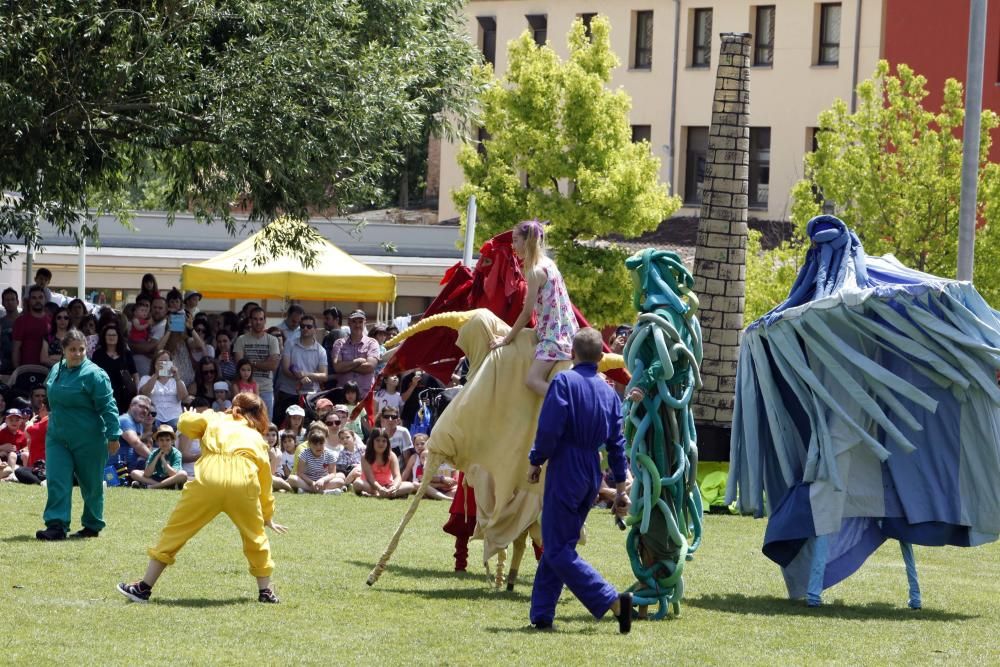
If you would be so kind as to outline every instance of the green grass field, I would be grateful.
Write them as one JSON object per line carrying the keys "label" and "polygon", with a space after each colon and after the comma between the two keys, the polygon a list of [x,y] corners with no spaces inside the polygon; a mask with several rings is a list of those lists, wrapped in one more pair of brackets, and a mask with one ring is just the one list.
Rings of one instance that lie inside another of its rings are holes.
{"label": "green grass field", "polygon": [[[468,573],[453,573],[452,539],[441,531],[448,508],[441,502],[423,502],[387,572],[372,589],[364,583],[368,573],[409,503],[340,496],[278,496],[276,520],[289,526],[289,534],[271,539],[277,567],[273,581],[282,605],[258,605],[234,527],[222,516],[190,542],[159,582],[150,605],[131,604],[113,589],[118,581],[138,579],[146,564],[145,552],[179,497],[178,492],[112,489],[107,492],[106,529],[99,539],[42,544],[34,539],[44,503],[44,489],[0,483],[0,608],[6,621],[0,664],[246,663],[503,664],[798,664],[802,663],[899,664],[956,661],[960,664],[1000,664],[1000,547],[916,549],[925,607],[922,611],[907,610],[905,573],[896,543],[886,544],[856,575],[827,592],[824,608],[813,610],[786,600],[779,570],[759,552],[765,522],[730,516],[707,516],[704,544],[686,571],[686,597],[680,619],[636,623],[630,636],[618,636],[612,617],[596,623],[570,594],[564,593],[557,614],[557,632],[540,634],[526,628],[533,563],[529,556],[517,592],[492,592],[481,569]],[[587,525],[591,542],[580,551],[617,587],[632,582],[622,538],[606,510],[593,512]],[[473,556],[481,555],[481,543],[473,543]],[[81,509],[76,495],[74,519]]]}

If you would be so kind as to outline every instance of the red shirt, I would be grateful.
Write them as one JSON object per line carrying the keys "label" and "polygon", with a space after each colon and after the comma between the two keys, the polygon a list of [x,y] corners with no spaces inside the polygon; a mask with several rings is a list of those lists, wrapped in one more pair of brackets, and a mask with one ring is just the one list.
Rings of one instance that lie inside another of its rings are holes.
{"label": "red shirt", "polygon": [[50,332],[50,321],[48,316],[36,317],[29,313],[23,313],[15,321],[13,329],[13,341],[21,341],[20,364],[40,364],[43,343]]}
{"label": "red shirt", "polygon": [[24,431],[19,429],[15,431],[10,430],[4,425],[0,430],[0,446],[7,445],[13,445],[15,452],[19,452],[27,446],[27,439]]}
{"label": "red shirt", "polygon": [[28,426],[26,430],[28,439],[29,455],[28,466],[33,466],[40,460],[45,460],[46,439],[48,422],[48,415],[45,418],[35,423]]}

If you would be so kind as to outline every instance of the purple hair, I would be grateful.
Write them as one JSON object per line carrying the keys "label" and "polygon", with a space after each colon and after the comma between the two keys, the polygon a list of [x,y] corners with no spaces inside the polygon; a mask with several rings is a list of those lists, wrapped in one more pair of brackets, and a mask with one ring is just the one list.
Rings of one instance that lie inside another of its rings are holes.
{"label": "purple hair", "polygon": [[544,240],[545,233],[543,223],[536,219],[519,222],[515,227],[515,231],[525,238],[529,238],[534,237],[540,242]]}

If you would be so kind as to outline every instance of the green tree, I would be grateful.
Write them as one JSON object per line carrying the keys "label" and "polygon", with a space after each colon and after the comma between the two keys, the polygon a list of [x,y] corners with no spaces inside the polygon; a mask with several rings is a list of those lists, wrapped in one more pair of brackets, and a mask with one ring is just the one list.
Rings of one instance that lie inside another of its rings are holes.
{"label": "green tree", "polygon": [[[807,221],[821,212],[822,198],[834,205],[836,214],[858,233],[868,254],[892,253],[906,266],[944,277],[954,277],[957,269],[957,246],[962,150],[960,134],[964,120],[962,85],[952,78],[944,84],[943,102],[938,113],[924,108],[926,79],[902,63],[891,76],[889,64],[881,60],[872,78],[858,85],[858,110],[852,114],[842,99],[819,115],[818,149],[805,157],[805,179],[793,186],[792,220],[802,232]],[[989,302],[1000,303],[1000,165],[988,161],[992,130],[999,125],[995,112],[983,110],[977,212],[980,222],[976,243],[975,284]]]}
{"label": "green tree", "polygon": [[[527,31],[509,44],[509,68],[505,77],[490,80],[480,97],[482,125],[490,137],[480,146],[472,141],[463,145],[458,157],[467,181],[452,194],[456,203],[463,212],[471,196],[476,195],[478,211],[476,234],[478,243],[530,217],[549,221],[547,241],[558,260],[572,298],[593,324],[601,325],[634,319],[628,298],[632,284],[623,263],[628,254],[618,246],[592,242],[614,231],[629,238],[654,228],[680,207],[680,199],[670,196],[658,177],[661,161],[651,154],[649,143],[632,143],[628,115],[632,103],[625,92],[608,89],[612,71],[619,63],[610,46],[608,21],[600,16],[592,21],[589,40],[581,21],[576,19],[569,34],[569,59],[563,63],[549,46],[537,46]],[[479,74],[490,77],[488,67]]]}
{"label": "green tree", "polygon": [[786,299],[804,260],[805,251],[799,235],[769,250],[763,250],[761,241],[762,235],[760,231],[749,229],[746,253],[746,289],[744,323],[749,324],[768,312]]}
{"label": "green tree", "polygon": [[[385,186],[430,130],[449,132],[445,118],[466,119],[476,94],[468,72],[479,56],[463,36],[462,0],[158,0],[142,3],[108,0],[25,0],[0,6],[0,188],[21,194],[0,204],[0,235],[16,237],[33,245],[39,241],[35,219],[49,218],[63,234],[95,240],[94,213],[111,212],[126,221],[131,204],[157,202],[171,211],[190,210],[202,221],[222,220],[235,232],[230,210],[234,203],[249,204],[253,223],[266,222],[284,214],[301,220],[314,210],[349,210],[381,202]],[[299,234],[284,239],[283,249],[297,252],[303,239]]]}

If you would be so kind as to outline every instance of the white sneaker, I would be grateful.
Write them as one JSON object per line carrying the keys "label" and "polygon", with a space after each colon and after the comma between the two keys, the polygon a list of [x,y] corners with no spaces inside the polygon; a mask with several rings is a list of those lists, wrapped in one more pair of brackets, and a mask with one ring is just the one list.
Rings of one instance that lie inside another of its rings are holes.
{"label": "white sneaker", "polygon": [[301,494],[305,493],[305,490],[301,488],[297,488],[296,491],[296,493]]}
{"label": "white sneaker", "polygon": [[341,488],[337,488],[333,489],[328,489],[324,491],[324,495],[339,495],[343,493],[343,489]]}

